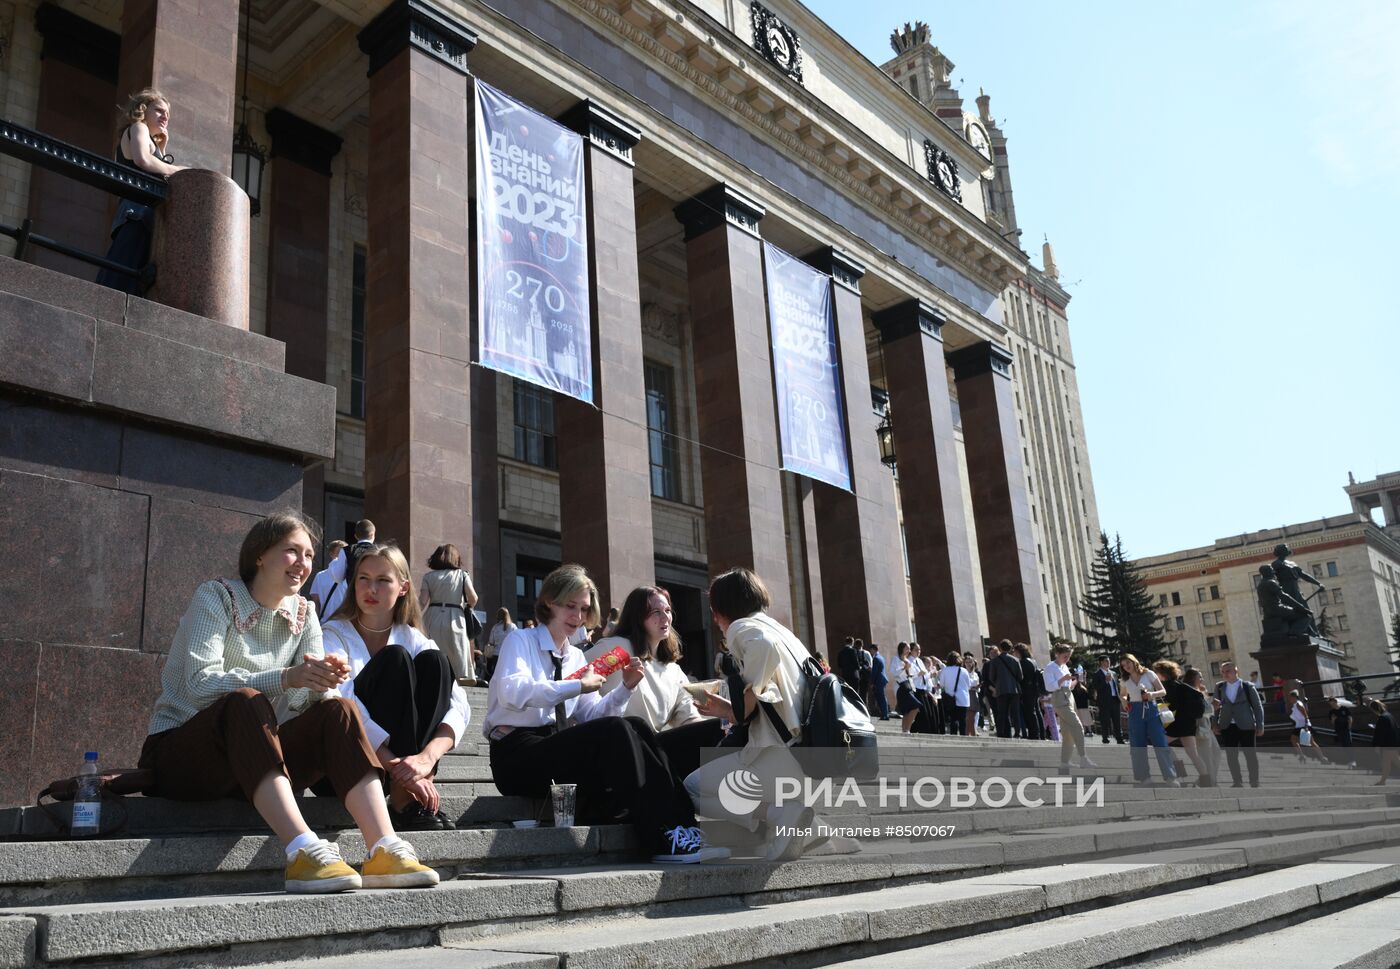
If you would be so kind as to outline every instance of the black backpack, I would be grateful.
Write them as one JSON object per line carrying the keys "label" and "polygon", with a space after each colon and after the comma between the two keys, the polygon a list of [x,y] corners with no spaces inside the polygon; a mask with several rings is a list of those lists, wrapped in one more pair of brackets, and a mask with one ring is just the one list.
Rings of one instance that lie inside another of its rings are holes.
{"label": "black backpack", "polygon": [[809,656],[799,661],[807,703],[800,720],[801,734],[795,744],[791,733],[770,704],[760,703],[778,734],[791,749],[806,773],[814,777],[853,777],[859,780],[873,779],[878,773],[879,761],[876,732],[867,710],[856,690],[832,673],[824,673],[815,660]]}

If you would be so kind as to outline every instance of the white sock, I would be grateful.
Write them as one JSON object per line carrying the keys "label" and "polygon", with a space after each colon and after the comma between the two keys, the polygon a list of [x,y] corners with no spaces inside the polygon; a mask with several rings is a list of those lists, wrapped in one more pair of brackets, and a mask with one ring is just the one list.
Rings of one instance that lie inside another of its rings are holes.
{"label": "white sock", "polygon": [[320,840],[317,835],[310,831],[306,831],[296,837],[287,845],[285,850],[287,859],[290,863],[294,859],[298,851],[308,847]]}
{"label": "white sock", "polygon": [[370,849],[369,855],[372,856],[376,850],[382,847],[387,851],[391,851],[400,845],[405,843],[397,834],[390,833],[377,841]]}

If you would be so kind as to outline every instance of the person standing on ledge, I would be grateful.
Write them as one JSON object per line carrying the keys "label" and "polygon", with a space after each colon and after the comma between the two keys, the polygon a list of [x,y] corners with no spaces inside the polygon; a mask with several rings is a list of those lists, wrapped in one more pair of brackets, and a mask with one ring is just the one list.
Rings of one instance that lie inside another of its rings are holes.
{"label": "person standing on ledge", "polygon": [[[118,142],[115,155],[117,161],[161,178],[184,170],[184,166],[176,166],[169,152],[170,101],[156,88],[145,88],[131,95],[125,108],[121,112],[117,132]],[[154,229],[154,208],[123,197],[119,203],[110,230],[111,242],[106,259],[138,272],[149,263],[151,241]],[[134,295],[141,295],[145,288],[141,275],[102,268],[95,279],[98,284]]]}
{"label": "person standing on ledge", "polygon": [[[161,676],[162,687],[138,765],[155,773],[145,794],[190,802],[245,796],[280,839],[286,855],[285,886],[288,892],[321,893],[376,887],[429,887],[438,883],[438,873],[420,863],[412,846],[395,834],[389,818],[375,756],[352,700],[329,696],[351,673],[343,658],[324,655],[320,627],[308,602],[297,594],[314,561],[315,526],[296,513],[278,513],[255,524],[244,539],[238,558],[238,578],[213,579],[198,587],[178,629]],[[369,854],[359,874],[343,862],[336,845],[310,832],[294,794],[327,778],[360,830]]]}

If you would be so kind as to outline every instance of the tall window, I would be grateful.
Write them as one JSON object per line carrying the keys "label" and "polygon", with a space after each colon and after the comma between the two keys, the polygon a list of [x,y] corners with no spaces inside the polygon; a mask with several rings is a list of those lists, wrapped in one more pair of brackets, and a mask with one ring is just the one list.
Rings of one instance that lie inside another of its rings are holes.
{"label": "tall window", "polygon": [[550,392],[521,380],[514,380],[514,457],[518,460],[544,468],[553,469],[558,468],[555,431],[554,399]]}
{"label": "tall window", "polygon": [[679,500],[678,473],[678,453],[673,412],[674,390],[673,370],[669,367],[651,362],[644,362],[644,373],[647,408],[648,438],[651,490],[653,496],[670,500]]}
{"label": "tall window", "polygon": [[349,416],[362,419],[365,415],[365,373],[366,369],[365,336],[366,250],[361,246],[354,247],[352,269],[350,401],[349,406]]}

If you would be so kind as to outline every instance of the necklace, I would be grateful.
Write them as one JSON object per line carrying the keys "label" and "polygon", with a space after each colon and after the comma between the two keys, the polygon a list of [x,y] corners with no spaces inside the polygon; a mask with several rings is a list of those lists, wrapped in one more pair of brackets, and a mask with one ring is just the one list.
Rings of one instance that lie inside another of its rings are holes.
{"label": "necklace", "polygon": [[376,634],[389,632],[393,626],[392,621],[390,626],[379,629],[369,627],[360,620],[356,618],[355,623],[362,631]]}

